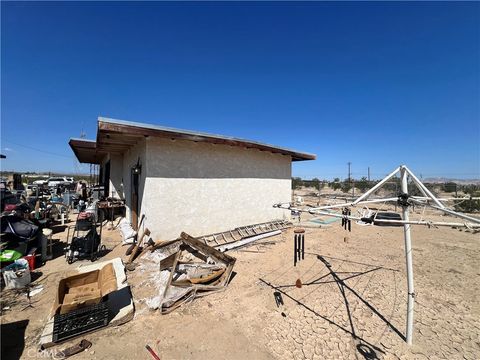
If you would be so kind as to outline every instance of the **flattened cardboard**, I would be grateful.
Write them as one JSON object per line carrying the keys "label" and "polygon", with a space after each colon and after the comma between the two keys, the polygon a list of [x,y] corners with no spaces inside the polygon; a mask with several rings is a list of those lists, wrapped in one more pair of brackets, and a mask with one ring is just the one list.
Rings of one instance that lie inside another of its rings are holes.
{"label": "flattened cardboard", "polygon": [[50,315],[53,316],[57,313],[64,314],[76,309],[86,306],[99,303],[103,297],[118,289],[113,265],[110,263],[101,268],[101,269],[75,275],[60,280],[57,293],[56,299]]}
{"label": "flattened cardboard", "polygon": [[[112,264],[115,273],[117,290],[109,293],[108,305],[113,317],[108,325],[109,327],[118,326],[130,321],[133,319],[135,311],[131,292],[127,280],[123,263],[120,257],[102,262],[87,264],[79,266],[73,275],[80,273],[85,273],[103,268],[107,264]],[[53,342],[54,317],[49,315],[39,341],[39,349],[46,349],[57,344]]]}

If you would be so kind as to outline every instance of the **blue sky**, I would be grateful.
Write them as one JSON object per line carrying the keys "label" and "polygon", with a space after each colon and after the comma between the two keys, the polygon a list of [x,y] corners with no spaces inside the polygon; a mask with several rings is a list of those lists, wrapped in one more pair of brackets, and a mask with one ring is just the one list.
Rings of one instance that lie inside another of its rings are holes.
{"label": "blue sky", "polygon": [[67,143],[70,137],[78,137],[83,128],[89,138],[95,138],[97,116],[103,116],[235,136],[316,153],[318,160],[293,164],[294,175],[309,178],[347,177],[347,161],[352,162],[353,177],[366,176],[369,165],[373,178],[380,178],[403,162],[422,177],[437,176],[464,178],[480,178],[480,3],[412,3],[408,2],[362,3],[179,3],[1,2],[1,150],[8,158],[1,163],[3,170],[83,171],[87,167],[78,167]]}

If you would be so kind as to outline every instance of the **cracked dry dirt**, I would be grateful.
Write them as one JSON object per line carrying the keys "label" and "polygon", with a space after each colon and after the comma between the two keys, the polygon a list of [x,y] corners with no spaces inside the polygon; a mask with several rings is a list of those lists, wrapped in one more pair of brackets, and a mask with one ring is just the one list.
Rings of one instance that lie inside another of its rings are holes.
{"label": "cracked dry dirt", "polygon": [[[334,228],[328,230],[307,230],[307,258],[295,267],[280,268],[262,276],[270,288],[274,286],[282,295],[285,305],[278,308],[281,317],[270,314],[264,331],[267,336],[267,344],[271,352],[278,358],[312,359],[331,358],[355,359],[359,358],[478,359],[480,355],[479,301],[478,297],[479,283],[479,256],[478,235],[463,233],[453,229],[433,230],[422,228],[413,229],[416,299],[414,345],[409,348],[404,342],[406,311],[406,278],[403,251],[403,228],[363,228],[356,225],[345,243],[343,230]],[[293,286],[298,276],[304,285],[300,288]]]}
{"label": "cracked dry dirt", "polygon": [[[236,274],[225,291],[198,299],[165,316],[148,309],[143,300],[154,291],[144,282],[147,275],[138,269],[127,274],[136,304],[135,318],[125,325],[101,330],[83,336],[94,344],[89,351],[76,355],[74,359],[151,359],[144,345],[148,344],[164,359],[297,359],[480,359],[480,353],[480,264],[480,235],[448,228],[433,229],[414,227],[412,231],[416,300],[415,305],[414,346],[408,347],[404,342],[406,314],[406,280],[403,244],[403,229],[391,227],[362,227],[352,223],[352,233],[345,232],[337,221],[327,228],[306,229],[306,257],[293,267],[293,229],[273,238],[276,244],[261,248],[252,247],[243,252],[230,252],[237,260],[234,270]],[[35,309],[17,312],[15,307],[2,316],[2,322],[25,319],[30,320],[25,332],[26,340],[22,358],[46,358],[34,352],[46,313],[50,308],[56,284],[61,272],[69,268],[63,258],[57,258],[42,268],[44,276],[51,274],[43,292],[39,293]],[[123,256],[125,247],[118,246],[104,258]],[[274,295],[276,291],[281,292],[284,305],[277,307]],[[118,238],[114,232],[104,232],[113,240]],[[300,289],[294,286],[297,278],[304,284]],[[75,340],[56,347],[61,348],[79,342]]]}

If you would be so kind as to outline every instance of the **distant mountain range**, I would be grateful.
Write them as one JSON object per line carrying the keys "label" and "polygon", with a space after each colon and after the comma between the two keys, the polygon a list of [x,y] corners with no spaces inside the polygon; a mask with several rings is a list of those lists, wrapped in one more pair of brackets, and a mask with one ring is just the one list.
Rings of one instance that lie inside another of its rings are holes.
{"label": "distant mountain range", "polygon": [[434,178],[426,178],[422,179],[422,182],[427,183],[441,183],[452,182],[456,183],[460,185],[466,185],[471,184],[480,185],[480,179],[456,179],[440,177],[436,177]]}

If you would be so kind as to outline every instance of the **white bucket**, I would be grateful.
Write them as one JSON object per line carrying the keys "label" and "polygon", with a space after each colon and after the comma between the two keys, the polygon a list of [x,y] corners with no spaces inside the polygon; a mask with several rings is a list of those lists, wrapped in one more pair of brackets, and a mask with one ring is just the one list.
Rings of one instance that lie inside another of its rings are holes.
{"label": "white bucket", "polygon": [[6,289],[23,288],[31,282],[31,277],[29,268],[28,261],[24,259],[17,259],[13,264],[9,265],[3,269],[3,277],[6,285]]}
{"label": "white bucket", "polygon": [[41,255],[42,263],[46,261],[47,259],[47,250],[49,239],[50,239],[52,234],[52,230],[47,228],[43,228],[45,229],[42,229],[41,246]]}

